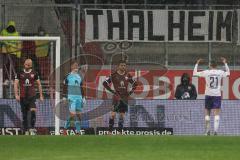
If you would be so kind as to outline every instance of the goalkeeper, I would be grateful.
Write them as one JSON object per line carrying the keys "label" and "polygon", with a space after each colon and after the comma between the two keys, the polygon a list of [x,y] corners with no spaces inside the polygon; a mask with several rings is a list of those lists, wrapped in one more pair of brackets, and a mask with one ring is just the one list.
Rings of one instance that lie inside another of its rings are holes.
{"label": "goalkeeper", "polygon": [[79,66],[77,62],[75,60],[71,65],[71,71],[66,77],[64,81],[64,85],[63,92],[66,97],[62,98],[65,100],[63,101],[68,100],[70,116],[68,117],[64,127],[64,135],[67,135],[67,130],[70,126],[72,120],[73,122],[74,120],[76,129],[76,134],[80,134],[81,127],[80,126],[81,114],[83,106],[83,102],[84,104],[85,102],[83,87],[83,80],[81,76],[80,76],[78,72]]}

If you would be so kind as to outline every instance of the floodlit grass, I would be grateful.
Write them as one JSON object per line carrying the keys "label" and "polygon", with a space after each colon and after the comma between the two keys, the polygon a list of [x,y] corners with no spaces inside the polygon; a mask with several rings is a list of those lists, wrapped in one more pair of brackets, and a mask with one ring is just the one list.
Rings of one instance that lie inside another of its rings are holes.
{"label": "floodlit grass", "polygon": [[240,137],[207,136],[209,137],[199,136],[0,136],[0,156],[2,160],[46,160],[95,160],[156,160],[160,159],[165,160],[234,160],[239,160],[240,156]]}

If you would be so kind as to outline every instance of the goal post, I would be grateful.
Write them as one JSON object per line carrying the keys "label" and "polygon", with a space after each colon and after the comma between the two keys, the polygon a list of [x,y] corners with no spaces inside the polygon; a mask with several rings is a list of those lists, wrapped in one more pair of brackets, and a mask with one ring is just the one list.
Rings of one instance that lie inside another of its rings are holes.
{"label": "goal post", "polygon": [[[10,37],[4,36],[0,36],[0,42],[2,45],[2,41],[42,41],[50,41],[55,42],[55,47],[52,47],[55,49],[53,53],[55,53],[55,55],[49,55],[51,56],[51,64],[53,64],[55,63],[55,67],[53,69],[55,68],[55,72],[54,70],[55,75],[54,74],[55,78],[55,94],[54,100],[55,108],[55,135],[60,135],[60,118],[57,116],[60,111],[59,112],[59,107],[56,107],[60,102],[60,78],[60,68],[59,70],[61,63],[60,57],[61,59],[60,48],[60,37],[58,36],[40,36],[42,37],[36,36],[8,36]],[[1,87],[0,91],[2,91],[2,83],[4,82],[0,82],[0,87]],[[55,57],[55,62],[54,63],[52,61],[54,60],[53,57]],[[51,71],[52,73],[53,71],[53,70]],[[2,50],[1,51],[2,53]],[[10,85],[11,87],[11,84]]]}

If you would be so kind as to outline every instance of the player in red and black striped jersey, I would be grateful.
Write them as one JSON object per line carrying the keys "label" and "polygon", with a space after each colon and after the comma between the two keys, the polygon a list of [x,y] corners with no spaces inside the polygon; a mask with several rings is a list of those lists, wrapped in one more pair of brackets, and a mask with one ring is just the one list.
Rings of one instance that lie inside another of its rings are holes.
{"label": "player in red and black striped jersey", "polygon": [[[103,86],[109,91],[112,93],[113,93],[113,109],[110,116],[109,123],[109,131],[111,132],[113,128],[114,124],[114,120],[116,115],[116,113],[120,113],[118,125],[120,132],[123,128],[124,118],[125,114],[128,110],[128,97],[133,93],[136,88],[137,84],[135,80],[134,81],[132,77],[126,70],[126,62],[121,60],[122,61],[119,61],[117,68],[117,70],[113,73],[103,82]],[[128,89],[129,82],[132,86],[132,88],[129,92]],[[114,90],[112,90],[110,86],[111,82],[113,84]]]}
{"label": "player in red and black striped jersey", "polygon": [[35,82],[36,82],[38,86],[40,96],[40,100],[43,101],[43,97],[41,83],[39,78],[38,73],[33,70],[32,69],[32,60],[30,59],[26,59],[24,63],[24,69],[18,73],[15,77],[15,81],[14,86],[15,96],[16,100],[20,102],[23,119],[23,131],[27,134],[28,134],[30,130],[31,135],[35,135],[34,125],[35,127],[36,117],[36,107],[35,100],[36,102]]}

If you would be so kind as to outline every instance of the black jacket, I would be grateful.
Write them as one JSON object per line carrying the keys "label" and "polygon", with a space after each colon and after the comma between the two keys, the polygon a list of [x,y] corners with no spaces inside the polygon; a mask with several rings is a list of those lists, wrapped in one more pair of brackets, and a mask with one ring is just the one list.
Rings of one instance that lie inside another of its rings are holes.
{"label": "black jacket", "polygon": [[176,89],[175,96],[176,99],[195,99],[197,98],[197,94],[196,89],[194,85],[190,83],[190,78],[188,74],[186,73],[184,73],[181,78],[181,84],[178,85]]}

